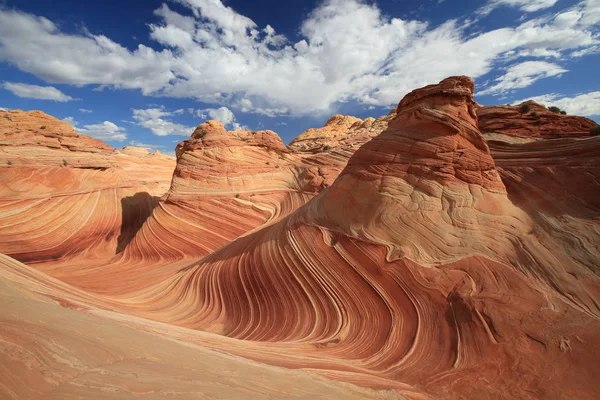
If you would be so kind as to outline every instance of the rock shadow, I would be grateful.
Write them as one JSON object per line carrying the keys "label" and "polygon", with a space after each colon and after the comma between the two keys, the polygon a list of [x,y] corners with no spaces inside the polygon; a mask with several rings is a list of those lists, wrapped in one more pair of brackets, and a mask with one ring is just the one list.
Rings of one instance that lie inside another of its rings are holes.
{"label": "rock shadow", "polygon": [[120,234],[117,240],[117,245],[116,254],[121,253],[141,228],[159,202],[160,197],[156,196],[152,196],[146,192],[139,192],[132,196],[126,197],[121,200],[122,212],[122,221]]}

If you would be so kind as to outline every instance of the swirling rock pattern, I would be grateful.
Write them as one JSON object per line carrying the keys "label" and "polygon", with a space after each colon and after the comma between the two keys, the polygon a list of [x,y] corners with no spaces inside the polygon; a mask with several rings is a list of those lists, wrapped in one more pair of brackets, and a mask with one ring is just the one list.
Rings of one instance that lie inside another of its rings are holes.
{"label": "swirling rock pattern", "polygon": [[[138,331],[279,366],[300,369],[361,386],[392,391],[360,395],[447,399],[594,399],[600,397],[600,289],[597,262],[600,258],[599,179],[600,139],[565,133],[566,138],[550,139],[540,134],[535,141],[516,139],[514,132],[498,129],[486,140],[480,131],[479,109],[473,100],[474,82],[461,75],[411,92],[398,104],[383,133],[367,138],[339,174],[324,175],[312,158],[334,153],[338,147],[290,152],[272,132],[227,131],[217,122],[203,123],[189,139],[178,146],[178,163],[169,192],[121,254],[109,264],[66,278],[71,286],[6,258],[0,258],[0,278],[8,285],[126,324]],[[360,121],[335,116],[331,123],[343,132]],[[160,352],[151,359],[159,365],[173,365]],[[124,378],[124,372],[114,372],[119,379],[139,384],[142,379]],[[31,376],[44,368],[36,366],[21,375]],[[105,387],[108,378],[100,377],[95,385]],[[6,350],[0,365],[9,365]],[[121,352],[117,344],[106,349]],[[4,341],[15,344],[14,334]]]}
{"label": "swirling rock pattern", "polygon": [[[207,255],[238,237],[262,225],[271,223],[291,213],[333,182],[357,148],[387,128],[388,122],[396,115],[394,111],[387,116],[363,120],[337,115],[331,118],[323,128],[309,130],[300,135],[288,149],[274,131],[226,131],[222,124],[216,121],[208,121],[200,125],[190,137],[177,146],[178,161],[170,190],[122,254],[105,268],[117,271],[124,269],[147,270],[149,266]],[[97,279],[93,277],[85,288],[99,290]],[[165,275],[159,274],[155,279],[162,279]],[[122,285],[129,285],[123,280]]]}
{"label": "swirling rock pattern", "polygon": [[[600,392],[594,377],[599,371],[598,277],[588,266],[600,256],[598,247],[591,247],[585,256],[574,257],[562,250],[563,238],[555,238],[529,214],[511,201],[488,147],[478,130],[472,95],[474,83],[467,77],[454,77],[405,96],[388,130],[358,149],[334,184],[288,217],[234,241],[153,288],[124,297],[138,316],[254,342],[253,350],[238,350],[239,354],[280,365],[311,368],[327,376],[375,387],[392,387],[399,382],[421,388],[422,392],[438,398],[595,398]],[[598,241],[597,219],[587,237]]]}
{"label": "swirling rock pattern", "polygon": [[[100,141],[77,133],[67,124],[39,111],[10,111],[0,113],[0,225],[0,252],[30,263],[55,262],[81,256],[89,263],[95,260],[107,260],[114,256],[119,243],[128,240],[139,227],[139,219],[147,216],[169,185],[176,161],[171,157],[149,153],[144,149],[126,148],[122,151],[116,150]],[[152,177],[148,177],[148,170],[154,171]]]}
{"label": "swirling rock pattern", "polygon": [[[152,332],[160,331],[161,325],[135,318],[111,321],[111,316],[86,306],[87,313],[81,312],[73,302],[57,301],[55,296],[65,297],[69,287],[0,254],[0,320],[0,398],[6,399],[49,400],[102,399],[123,399],[140,398],[152,400],[174,399],[187,400],[202,398],[253,399],[400,399],[395,393],[367,389],[328,381],[314,374],[272,367],[213,351],[183,339],[174,339],[177,334],[174,330],[163,337]],[[41,299],[39,292],[48,296]]]}
{"label": "swirling rock pattern", "polygon": [[324,179],[317,168],[303,163],[301,158],[291,153],[276,133],[269,131],[226,131],[222,124],[216,121],[209,121],[200,125],[189,139],[179,144],[176,150],[178,159],[170,190],[127,248],[119,261],[126,262],[172,260],[204,256],[261,225],[272,222],[292,212],[312,198],[323,186]]}

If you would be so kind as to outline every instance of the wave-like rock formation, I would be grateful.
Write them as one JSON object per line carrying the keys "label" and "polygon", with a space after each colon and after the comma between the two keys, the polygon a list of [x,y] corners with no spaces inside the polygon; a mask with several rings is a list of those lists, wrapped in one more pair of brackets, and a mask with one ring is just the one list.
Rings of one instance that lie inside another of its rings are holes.
{"label": "wave-like rock formation", "polygon": [[[235,239],[262,225],[271,223],[293,212],[334,181],[356,149],[387,128],[388,122],[395,116],[393,112],[377,119],[369,118],[363,121],[357,118],[338,115],[331,117],[323,128],[311,129],[301,134],[287,148],[274,131],[227,131],[219,121],[208,121],[198,126],[189,139],[180,143],[176,149],[178,160],[170,190],[122,254],[105,267],[113,270],[134,269],[141,273],[153,265],[205,256]],[[180,267],[178,262],[165,269],[166,275]],[[90,289],[98,287],[95,276],[90,276]],[[165,275],[157,274],[154,279],[163,279]]]}
{"label": "wave-like rock formation", "polygon": [[585,117],[564,115],[559,112],[549,110],[544,106],[530,101],[514,106],[495,106],[477,107],[480,131],[485,134],[501,133],[507,135],[526,138],[554,138],[568,136],[588,136],[591,128],[597,126],[596,122]]}
{"label": "wave-like rock formation", "polygon": [[323,182],[316,168],[310,169],[300,166],[297,158],[292,155],[276,133],[269,131],[227,131],[219,121],[209,121],[200,125],[189,139],[179,144],[176,150],[178,158],[170,189],[165,197],[124,252],[123,258],[135,260],[167,260],[206,255],[252,229],[288,214],[313,197]]}
{"label": "wave-like rock formation", "polygon": [[288,217],[236,240],[157,286],[126,297],[126,303],[140,316],[184,327],[253,342],[252,348],[232,350],[262,361],[316,370],[326,376],[374,387],[416,387],[435,398],[595,398],[600,392],[597,382],[600,332],[598,278],[591,265],[600,258],[598,220],[587,220],[592,230],[580,244],[590,246],[586,253],[575,256],[563,250],[566,238],[553,236],[537,219],[511,201],[489,149],[477,127],[472,81],[466,77],[454,77],[408,94],[399,105],[397,115],[386,131],[360,148],[332,186]]}
{"label": "wave-like rock formation", "polygon": [[[296,369],[380,391],[338,392],[339,386],[317,387],[309,396],[433,399],[597,399],[600,395],[600,285],[598,268],[600,235],[600,138],[579,136],[577,125],[561,133],[516,133],[503,125],[488,129],[483,111],[473,100],[474,82],[461,75],[411,92],[377,128],[360,127],[366,122],[336,115],[324,128],[307,132],[287,149],[274,132],[227,131],[218,122],[207,122],[177,148],[178,161],[169,191],[121,253],[109,263],[67,277],[53,273],[69,285],[5,257],[0,257],[0,296],[9,296],[33,310],[29,297],[51,299],[66,307],[92,314],[90,321],[120,338],[127,335],[139,340],[142,357],[117,370],[105,366],[130,357],[121,342],[97,344],[111,356],[97,368],[90,384],[88,370],[71,361],[72,369],[84,375],[52,377],[59,387],[73,388],[65,380],[83,388],[116,388],[126,394],[150,392],[158,380],[153,371],[169,371],[164,386],[171,389],[174,359],[166,356],[171,351],[186,359],[175,371],[189,377],[189,359],[208,349],[282,367]],[[0,387],[16,393],[20,376],[39,383],[46,364],[37,364],[26,371],[14,369],[32,347],[51,347],[30,337],[18,343],[11,333],[1,336],[6,344],[0,364],[9,375]],[[265,380],[246,397],[285,397],[287,388],[275,395]],[[90,349],[79,343],[60,353],[63,360]],[[329,175],[318,165],[341,148]],[[47,311],[27,324],[27,332],[39,332]],[[15,314],[4,313],[16,333],[26,328]],[[76,313],[72,324],[61,315],[62,326],[83,329]],[[245,383],[234,381],[231,396],[246,388]],[[193,380],[181,392],[203,387],[201,381]],[[252,375],[237,358],[236,370]],[[229,369],[228,363],[211,356],[209,360]],[[298,382],[288,375],[280,375],[283,382]],[[65,371],[64,364],[54,358],[57,370]],[[344,160],[350,158],[339,174],[335,170]],[[535,136],[536,141],[522,140],[515,136]],[[67,335],[53,329],[48,337]],[[183,354],[180,345],[190,346],[189,354]],[[275,381],[280,370],[269,370]]]}
{"label": "wave-like rock formation", "polygon": [[[86,305],[84,314],[75,303],[64,301],[67,292],[74,290],[66,285],[5,256],[0,255],[0,333],[0,398],[21,400],[130,399],[165,400],[163,399],[189,400],[202,398],[247,399],[344,399],[361,400],[400,399],[395,393],[372,390],[326,380],[315,374],[273,367],[208,349],[206,345],[190,342],[190,335],[178,337],[182,332],[150,321],[106,312]],[[192,336],[210,341],[210,335],[192,331]]]}
{"label": "wave-like rock formation", "polygon": [[25,112],[16,110],[0,113],[0,227],[0,252],[25,262],[50,264],[80,256],[89,264],[94,260],[108,260],[132,237],[158,201],[159,197],[167,191],[175,164],[174,158],[158,154],[150,154],[144,149],[126,148],[122,151],[115,150],[101,141],[76,133],[71,126],[39,111]]}

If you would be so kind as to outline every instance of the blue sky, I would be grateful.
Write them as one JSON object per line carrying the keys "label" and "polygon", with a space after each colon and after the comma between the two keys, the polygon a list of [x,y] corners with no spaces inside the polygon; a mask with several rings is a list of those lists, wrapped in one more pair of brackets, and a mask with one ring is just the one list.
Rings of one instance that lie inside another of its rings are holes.
{"label": "blue sky", "polygon": [[73,124],[79,132],[102,139],[113,146],[140,145],[169,152],[205,119],[220,119],[228,128],[273,129],[287,142],[309,127],[321,126],[335,112],[363,117],[385,115],[408,91],[458,73],[472,76],[477,82],[476,101],[486,105],[511,103],[530,98],[600,122],[600,0],[504,0],[470,1],[436,0],[423,1],[299,0],[197,0],[145,1],[131,0],[88,2],[69,0],[0,0],[0,108],[44,111]]}

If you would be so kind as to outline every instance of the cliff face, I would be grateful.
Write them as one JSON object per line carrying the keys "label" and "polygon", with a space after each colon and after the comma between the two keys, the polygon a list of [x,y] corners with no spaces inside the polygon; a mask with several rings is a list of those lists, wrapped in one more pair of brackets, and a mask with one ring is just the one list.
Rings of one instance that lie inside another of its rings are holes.
{"label": "cliff face", "polygon": [[37,263],[83,256],[90,262],[96,259],[107,259],[116,252],[116,248],[134,234],[140,219],[148,215],[161,195],[168,189],[175,161],[172,157],[149,153],[144,149],[118,151],[98,140],[76,133],[71,126],[39,111],[10,111],[0,113],[0,252],[24,261]]}

